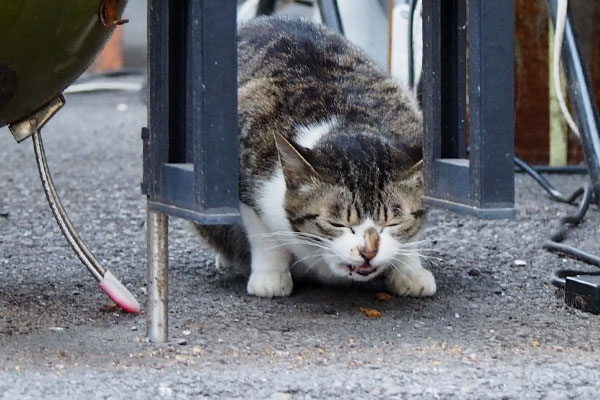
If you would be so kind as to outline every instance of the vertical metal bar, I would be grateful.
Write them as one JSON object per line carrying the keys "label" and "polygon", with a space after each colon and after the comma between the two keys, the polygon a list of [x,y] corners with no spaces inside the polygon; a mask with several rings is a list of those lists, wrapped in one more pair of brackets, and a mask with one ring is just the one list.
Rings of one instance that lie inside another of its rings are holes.
{"label": "vertical metal bar", "polygon": [[148,337],[151,342],[166,342],[168,338],[168,229],[168,216],[160,213],[149,211],[147,213],[147,252],[148,274],[147,280],[148,303],[148,316],[147,314]]}
{"label": "vertical metal bar", "polygon": [[442,99],[441,158],[466,158],[466,43],[466,0],[440,1],[442,11],[441,28],[442,34],[441,38],[442,68]]}
{"label": "vertical metal bar", "polygon": [[514,1],[469,0],[468,20],[469,60],[468,64],[470,152],[470,175],[471,195],[475,206],[481,208],[512,208],[514,203],[514,173],[513,169],[514,147]]}
{"label": "vertical metal bar", "polygon": [[162,185],[161,168],[164,163],[168,162],[168,142],[170,101],[169,94],[169,80],[164,77],[169,77],[169,0],[148,0],[148,64],[149,88],[148,105],[149,127],[146,140],[148,144],[145,148],[147,152],[144,156],[144,185],[147,194],[151,200],[159,200],[160,192]]}
{"label": "vertical metal bar", "polygon": [[237,123],[237,48],[236,25],[236,3],[231,1],[221,2],[204,0],[190,2],[189,17],[189,47],[187,60],[190,69],[188,73],[188,128],[194,132],[195,201],[204,209],[229,207],[238,208],[238,161],[237,150],[238,146]]}
{"label": "vertical metal bar", "polygon": [[318,3],[322,19],[324,24],[334,31],[343,35],[344,33],[343,25],[337,3],[337,0],[318,0]]}
{"label": "vertical metal bar", "polygon": [[[576,113],[582,146],[584,151],[586,163],[598,204],[600,204],[600,144],[599,125],[600,121],[597,108],[588,78],[585,65],[582,59],[570,13],[568,13],[565,29],[565,41],[562,53],[563,60],[568,83],[568,88]],[[549,4],[553,22],[556,22],[557,6],[556,0],[549,0]]]}
{"label": "vertical metal bar", "polygon": [[426,195],[436,197],[434,167],[435,160],[441,157],[441,142],[442,114],[441,95],[442,91],[441,76],[442,63],[441,42],[441,2],[437,0],[423,0],[423,77],[421,81],[423,85],[424,140],[424,178]]}
{"label": "vertical metal bar", "polygon": [[186,27],[189,1],[171,0],[169,4],[169,40],[168,44],[169,68],[168,74],[161,78],[169,80],[169,129],[165,134],[169,137],[168,163],[180,163],[191,162],[193,147],[189,145],[191,137],[186,130],[186,96],[188,89],[186,78],[187,70],[187,47],[188,37]]}

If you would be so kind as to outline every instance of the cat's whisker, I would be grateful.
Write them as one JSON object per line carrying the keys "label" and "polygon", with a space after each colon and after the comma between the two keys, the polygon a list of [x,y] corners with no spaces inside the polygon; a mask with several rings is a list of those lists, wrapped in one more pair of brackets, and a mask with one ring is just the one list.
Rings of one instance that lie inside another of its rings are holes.
{"label": "cat's whisker", "polygon": [[422,239],[424,240],[412,241],[408,242],[399,244],[399,247],[410,247],[419,245],[427,243],[435,243],[443,241],[448,241],[444,239],[443,240],[435,239]]}
{"label": "cat's whisker", "polygon": [[[390,266],[398,272],[401,273],[403,272],[398,266],[393,263],[392,263],[388,265],[390,265]],[[397,261],[401,263],[407,267],[410,268],[409,264],[404,260],[400,259],[394,259],[394,261]]]}
{"label": "cat's whisker", "polygon": [[320,261],[322,261],[322,258],[319,258],[313,262],[307,267],[306,268],[305,273],[304,271],[304,276],[308,275],[308,274],[315,265]]}
{"label": "cat's whisker", "polygon": [[306,256],[303,257],[298,260],[297,260],[292,264],[291,264],[290,268],[300,263],[301,263],[310,258],[319,257],[319,259],[322,259],[324,255],[325,254],[318,253],[318,251],[315,251]]}
{"label": "cat's whisker", "polygon": [[430,256],[417,252],[398,252],[394,254],[397,256],[417,256],[424,259],[428,259],[440,261],[444,261],[444,259],[437,257]]}
{"label": "cat's whisker", "polygon": [[304,232],[286,231],[274,231],[276,232],[262,233],[264,234],[255,235],[255,237],[269,237],[288,236],[292,236],[308,238],[320,241],[330,242],[331,240],[318,235]]}
{"label": "cat's whisker", "polygon": [[291,236],[289,237],[276,237],[265,239],[260,239],[257,241],[264,242],[274,242],[279,243],[295,241],[300,241],[308,243],[312,243],[323,246],[325,244],[324,243],[309,238],[295,237]]}
{"label": "cat's whisker", "polygon": [[458,254],[457,253],[440,250],[436,249],[422,248],[418,248],[418,251],[422,253],[425,252],[433,253],[437,253],[441,255],[452,256],[450,257],[456,258],[462,261],[466,261],[466,259]]}
{"label": "cat's whisker", "polygon": [[299,245],[303,245],[315,247],[324,250],[326,254],[334,255],[342,259],[346,258],[339,253],[339,252],[334,249],[317,243],[306,241],[290,241],[286,242],[283,242],[271,247],[267,248],[267,250],[271,250],[277,248],[288,246]]}
{"label": "cat's whisker", "polygon": [[[438,265],[438,263],[443,263],[445,259],[426,257],[422,257],[416,254],[410,254],[410,256],[417,257],[418,257],[424,262],[431,263],[435,262],[435,265]],[[400,255],[397,257],[391,258],[394,260],[404,262],[404,257],[406,257],[406,255]]]}
{"label": "cat's whisker", "polygon": [[288,242],[283,242],[273,246],[267,248],[267,250],[271,250],[287,246],[296,245],[303,245],[315,247],[325,250],[330,250],[328,247],[320,245],[315,243],[300,241],[296,241],[292,242]]}

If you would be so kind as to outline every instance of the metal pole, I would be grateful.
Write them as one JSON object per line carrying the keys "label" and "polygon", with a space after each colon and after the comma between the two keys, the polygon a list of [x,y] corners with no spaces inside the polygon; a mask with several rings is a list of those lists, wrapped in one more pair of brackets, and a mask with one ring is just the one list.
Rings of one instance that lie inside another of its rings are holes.
{"label": "metal pole", "polygon": [[[568,12],[565,27],[564,44],[562,54],[563,64],[567,78],[569,92],[576,114],[580,131],[580,139],[584,152],[586,163],[596,198],[596,202],[600,205],[600,117],[594,99],[594,95],[589,82],[588,75],[577,40],[575,28],[572,23],[572,18]],[[557,0],[548,0],[552,20],[556,26],[557,6]]]}
{"label": "metal pole", "polygon": [[167,342],[168,336],[168,316],[167,312],[168,306],[168,216],[164,214],[148,211],[147,214],[147,252],[148,274],[147,290],[148,292],[148,314],[147,319],[148,331],[148,337],[151,342]]}
{"label": "metal pole", "polygon": [[321,13],[322,19],[324,24],[334,31],[340,34],[344,35],[344,30],[337,1],[338,0],[318,0],[318,5]]}

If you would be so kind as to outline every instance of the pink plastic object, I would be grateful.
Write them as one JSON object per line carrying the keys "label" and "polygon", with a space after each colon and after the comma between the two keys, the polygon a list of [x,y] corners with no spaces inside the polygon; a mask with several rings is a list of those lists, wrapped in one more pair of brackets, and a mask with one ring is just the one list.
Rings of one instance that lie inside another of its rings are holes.
{"label": "pink plastic object", "polygon": [[137,314],[140,312],[141,308],[137,301],[129,291],[110,271],[106,271],[102,280],[100,283],[100,288],[119,306],[125,311],[130,313]]}

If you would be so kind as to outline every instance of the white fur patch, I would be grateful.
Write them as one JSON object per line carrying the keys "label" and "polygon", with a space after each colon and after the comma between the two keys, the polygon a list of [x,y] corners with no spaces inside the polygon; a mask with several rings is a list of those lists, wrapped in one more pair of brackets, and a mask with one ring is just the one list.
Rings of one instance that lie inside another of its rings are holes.
{"label": "white fur patch", "polygon": [[293,283],[289,267],[291,255],[286,249],[275,245],[270,240],[270,230],[252,208],[241,203],[240,211],[250,244],[251,248],[251,275],[248,282],[247,289],[248,293],[254,295],[262,297],[287,296],[291,293],[293,287]]}
{"label": "white fur patch", "polygon": [[239,24],[250,20],[256,17],[256,15],[259,3],[259,0],[246,0],[242,5],[238,7],[237,12],[237,23]]}
{"label": "white fur patch", "polygon": [[268,227],[271,232],[280,231],[290,231],[291,227],[288,221],[284,206],[286,189],[285,181],[282,169],[278,167],[274,175],[267,181],[263,185],[257,203],[261,211],[263,223]]}
{"label": "white fur patch", "polygon": [[301,126],[298,130],[298,136],[295,140],[296,143],[304,147],[309,149],[313,149],[317,142],[334,127],[337,122],[336,118],[331,118],[331,119],[307,126]]}

